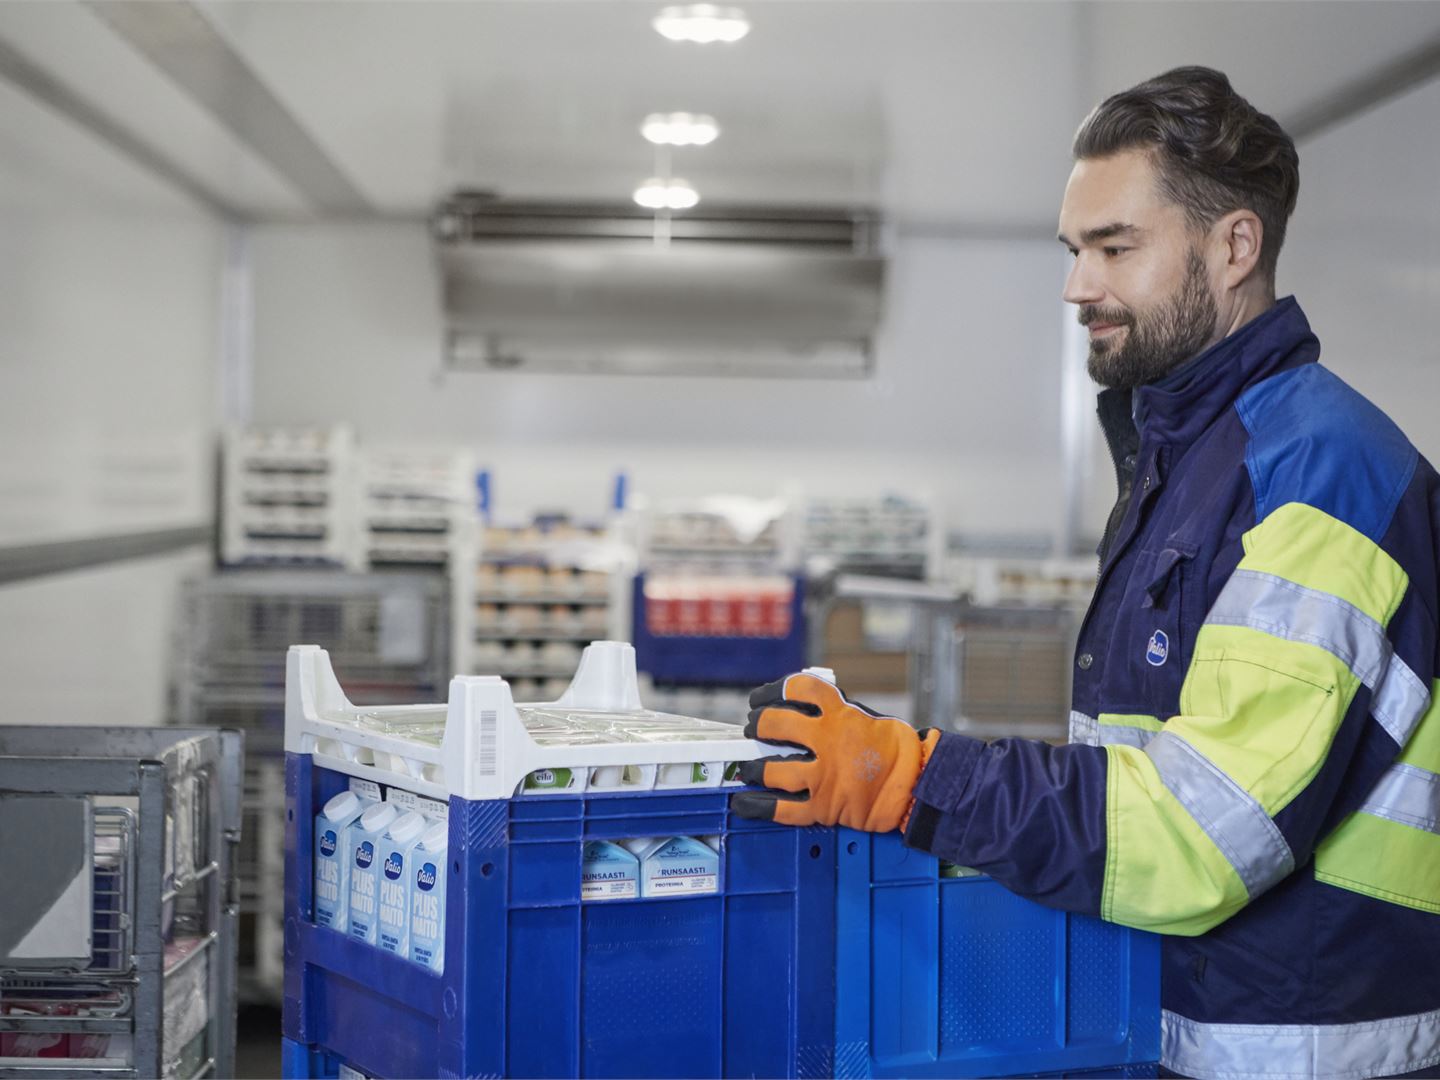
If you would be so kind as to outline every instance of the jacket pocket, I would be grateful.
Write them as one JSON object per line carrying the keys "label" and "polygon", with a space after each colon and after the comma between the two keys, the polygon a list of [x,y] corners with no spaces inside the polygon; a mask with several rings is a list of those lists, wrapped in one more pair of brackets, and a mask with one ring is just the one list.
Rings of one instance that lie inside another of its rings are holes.
{"label": "jacket pocket", "polygon": [[1102,699],[1106,712],[1147,714],[1163,718],[1176,712],[1186,662],[1193,643],[1193,632],[1187,632],[1188,622],[1195,617],[1191,610],[1193,548],[1165,541],[1158,549],[1141,549],[1129,577],[1110,640],[1111,647]]}

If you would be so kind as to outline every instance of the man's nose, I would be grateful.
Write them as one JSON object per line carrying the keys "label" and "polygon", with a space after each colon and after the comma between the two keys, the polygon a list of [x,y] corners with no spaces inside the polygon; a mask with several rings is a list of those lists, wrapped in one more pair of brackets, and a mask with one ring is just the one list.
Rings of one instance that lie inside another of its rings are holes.
{"label": "man's nose", "polygon": [[1105,295],[1099,275],[1095,272],[1093,263],[1086,258],[1086,254],[1082,252],[1075,260],[1067,277],[1062,294],[1064,301],[1077,305],[1100,303]]}

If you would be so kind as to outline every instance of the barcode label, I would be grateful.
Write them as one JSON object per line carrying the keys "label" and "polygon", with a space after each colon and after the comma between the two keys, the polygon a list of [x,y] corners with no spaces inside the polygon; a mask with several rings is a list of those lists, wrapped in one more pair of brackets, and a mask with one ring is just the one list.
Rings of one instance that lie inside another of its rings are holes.
{"label": "barcode label", "polygon": [[482,710],[480,716],[479,770],[481,775],[494,776],[497,771],[497,737],[498,713],[494,710]]}

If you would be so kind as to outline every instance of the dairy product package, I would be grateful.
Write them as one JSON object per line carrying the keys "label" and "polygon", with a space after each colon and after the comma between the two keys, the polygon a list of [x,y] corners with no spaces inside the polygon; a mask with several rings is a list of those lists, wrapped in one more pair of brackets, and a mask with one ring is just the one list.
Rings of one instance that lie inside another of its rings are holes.
{"label": "dairy product package", "polygon": [[439,821],[430,825],[421,835],[413,851],[411,865],[413,872],[406,876],[409,883],[410,936],[409,959],[438,973],[443,971],[447,880],[445,869],[448,840],[448,822]]}
{"label": "dairy product package", "polygon": [[641,896],[656,897],[713,893],[719,890],[719,854],[702,841],[689,837],[671,837],[650,845],[641,856]]}
{"label": "dairy product package", "polygon": [[427,823],[448,818],[449,810],[448,803],[420,796],[414,793],[391,787],[385,797],[402,811],[416,811],[427,819]]}
{"label": "dairy product package", "polygon": [[590,771],[589,790],[599,790],[629,788],[647,789],[653,788],[658,767],[654,765],[643,765],[630,764],[594,766]]}
{"label": "dairy product package", "polygon": [[330,799],[315,820],[314,849],[314,918],[318,925],[344,930],[348,929],[348,907],[350,883],[350,869],[353,859],[353,850],[349,842],[349,827],[362,813],[366,804],[352,791],[345,791]]}
{"label": "dairy product package", "polygon": [[700,787],[715,786],[720,783],[724,767],[723,762],[668,763],[659,767],[656,783],[657,788],[682,787]]}
{"label": "dairy product package", "polygon": [[939,865],[939,877],[944,878],[963,878],[983,876],[982,872],[975,869],[941,861]]}
{"label": "dairy product package", "polygon": [[380,873],[377,878],[379,889],[377,942],[382,950],[409,957],[409,865],[414,847],[428,823],[418,811],[412,810],[400,814],[390,825],[379,848]]}
{"label": "dairy product package", "polygon": [[379,849],[385,832],[398,815],[397,807],[389,801],[370,805],[350,827],[352,861],[349,900],[349,934],[373,945],[377,943],[378,885],[380,869]]}
{"label": "dairy product package", "polygon": [[566,792],[576,792],[584,789],[586,785],[587,770],[583,767],[565,768],[541,769],[527,775],[523,783],[523,791],[527,794],[550,794]]}
{"label": "dairy product package", "polygon": [[587,900],[631,899],[639,895],[640,864],[636,856],[619,844],[606,841],[590,841],[584,845],[582,859],[581,898]]}

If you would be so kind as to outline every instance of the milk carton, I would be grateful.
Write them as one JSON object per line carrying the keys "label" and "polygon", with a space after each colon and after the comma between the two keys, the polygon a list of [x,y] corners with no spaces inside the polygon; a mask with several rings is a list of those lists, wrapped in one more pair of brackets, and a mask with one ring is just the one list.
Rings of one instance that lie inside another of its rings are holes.
{"label": "milk carton", "polygon": [[590,841],[584,845],[582,859],[581,898],[591,900],[636,898],[639,894],[639,863],[635,855],[618,844],[605,841]]}
{"label": "milk carton", "polygon": [[410,938],[410,959],[438,973],[443,971],[447,874],[445,869],[448,840],[448,822],[438,821],[426,828],[413,850],[411,864],[412,873],[406,876],[409,882]]}
{"label": "milk carton", "polygon": [[397,807],[388,801],[370,805],[352,825],[350,830],[352,859],[350,889],[349,933],[373,946],[377,941],[378,919],[378,887],[380,868],[379,848],[386,830],[398,815]]}
{"label": "milk carton", "polygon": [[719,871],[719,857],[716,851],[701,841],[688,837],[674,837],[657,842],[646,851],[641,859],[641,896],[656,897],[718,893]]}
{"label": "milk carton", "polygon": [[314,851],[314,911],[316,924],[345,931],[348,927],[348,908],[353,851],[349,841],[350,826],[363,812],[366,804],[352,791],[345,791],[330,799],[315,820]]}
{"label": "milk carton", "polygon": [[409,957],[409,864],[414,846],[428,823],[418,811],[407,811],[392,821],[379,850],[381,868],[377,880],[379,885],[378,942],[380,949]]}

